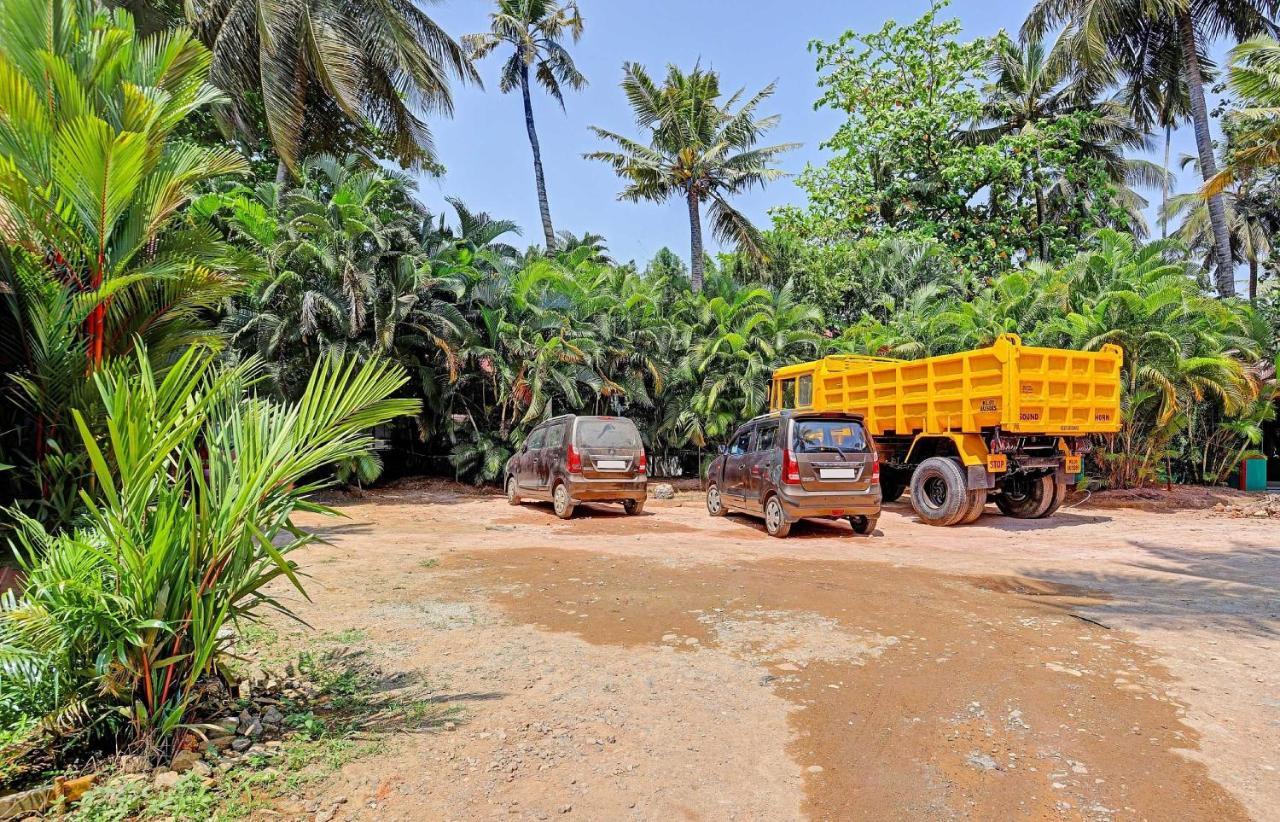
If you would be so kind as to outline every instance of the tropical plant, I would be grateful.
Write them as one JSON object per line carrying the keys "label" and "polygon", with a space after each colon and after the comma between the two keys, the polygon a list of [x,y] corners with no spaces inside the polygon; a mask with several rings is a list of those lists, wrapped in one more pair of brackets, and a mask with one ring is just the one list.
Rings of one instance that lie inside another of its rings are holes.
{"label": "tropical plant", "polygon": [[186,20],[213,52],[211,81],[229,95],[216,112],[221,128],[255,146],[262,128],[279,160],[278,182],[283,182],[311,153],[328,152],[341,156],[354,151],[383,154],[414,168],[435,163],[431,133],[424,117],[430,112],[452,113],[451,81],[480,82],[462,47],[414,3],[404,0],[387,2],[314,0],[283,2],[276,0],[209,0],[183,4]]}
{"label": "tropical plant", "polygon": [[1221,192],[1232,182],[1247,176],[1276,169],[1280,164],[1280,54],[1280,43],[1272,37],[1258,37],[1242,43],[1233,50],[1230,77],[1231,88],[1245,102],[1245,107],[1230,114],[1230,121],[1234,128],[1229,131],[1228,155],[1222,171],[1207,182],[1206,191],[1211,194]]}
{"label": "tropical plant", "polygon": [[[1206,182],[1217,174],[1204,87],[1205,48],[1215,39],[1227,33],[1240,41],[1262,34],[1274,34],[1277,30],[1273,17],[1280,9],[1278,0],[1200,3],[1189,0],[1164,0],[1156,4],[1131,0],[1038,0],[1022,28],[1027,37],[1040,37],[1057,28],[1064,27],[1054,51],[1097,85],[1111,85],[1125,74],[1149,70],[1150,62],[1131,58],[1135,54],[1161,54],[1170,59],[1169,43],[1178,43],[1181,72],[1185,78],[1201,173]],[[1210,194],[1209,212],[1216,248],[1215,280],[1219,294],[1225,298],[1236,295],[1225,206],[1219,194]]]}
{"label": "tropical plant", "polygon": [[719,74],[699,67],[687,73],[670,65],[662,87],[657,85],[641,64],[626,63],[622,87],[632,108],[638,128],[647,132],[645,143],[594,126],[591,130],[600,138],[617,146],[617,151],[595,151],[585,156],[609,164],[627,184],[619,196],[622,200],[663,202],[676,195],[682,199],[688,208],[691,232],[691,283],[695,294],[703,289],[705,263],[701,216],[701,204],[708,201],[713,234],[717,239],[756,259],[765,257],[759,230],[729,203],[728,198],[781,177],[783,173],[772,165],[781,154],[798,146],[793,143],[759,147],[759,140],[779,123],[778,115],[757,118],[756,109],[774,93],[773,84],[742,102],[743,91],[736,92],[723,102]]}
{"label": "tropical plant", "polygon": [[373,445],[368,429],[419,409],[418,401],[390,398],[406,383],[403,369],[381,360],[357,364],[332,358],[321,359],[298,403],[279,404],[247,393],[266,373],[256,358],[231,366],[218,366],[215,353],[190,348],[161,375],[152,368],[146,350],[137,350],[130,368],[120,362],[96,375],[109,426],[101,443],[77,411],[75,424],[92,463],[99,496],[81,493],[85,511],[82,528],[54,536],[28,518],[20,524],[25,589],[19,597],[9,593],[0,608],[0,667],[8,688],[49,689],[40,718],[48,729],[90,726],[124,717],[133,744],[144,748],[165,745],[188,723],[202,680],[218,675],[227,643],[226,624],[256,619],[263,609],[290,612],[266,587],[273,579],[286,578],[304,596],[293,555],[316,539],[292,523],[295,512],[334,513],[307,498],[329,482],[315,479],[319,468],[366,454]]}
{"label": "tropical plant", "polygon": [[209,318],[212,310],[242,286],[238,277],[249,263],[210,228],[184,211],[199,185],[246,168],[243,159],[226,148],[194,145],[173,138],[181,122],[222,97],[206,80],[211,54],[184,28],[140,38],[129,13],[61,1],[3,0],[0,4],[0,266],[0,289],[8,311],[0,319],[0,364],[5,372],[3,430],[15,441],[6,451],[23,456],[18,495],[37,497],[41,516],[54,523],[69,518],[83,461],[71,434],[69,409],[77,406],[91,422],[96,416],[92,374],[115,358],[131,354],[140,340],[157,364],[189,347],[219,343]]}
{"label": "tropical plant", "polygon": [[566,34],[576,43],[582,35],[584,22],[575,0],[561,4],[552,0],[497,0],[497,9],[490,14],[490,28],[488,32],[467,35],[462,39],[473,60],[481,60],[502,46],[512,50],[501,71],[499,89],[504,94],[519,88],[522,95],[527,133],[532,152],[536,186],[546,250],[555,251],[557,240],[552,221],[539,141],[535,125],[531,96],[531,68],[536,82],[564,108],[563,86],[578,91],[588,84],[563,43]]}

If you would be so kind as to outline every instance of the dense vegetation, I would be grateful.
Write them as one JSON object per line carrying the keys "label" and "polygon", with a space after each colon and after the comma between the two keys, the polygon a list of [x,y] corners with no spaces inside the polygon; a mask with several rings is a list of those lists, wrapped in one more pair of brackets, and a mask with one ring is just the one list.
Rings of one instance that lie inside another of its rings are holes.
{"label": "dense vegetation", "polygon": [[[1280,56],[1271,3],[1170,4],[1170,23],[1149,18],[1148,5],[1112,0],[1102,30],[1077,2],[1037,6],[1023,34],[971,40],[936,6],[919,20],[815,42],[819,102],[844,118],[826,143],[830,160],[799,175],[806,198],[758,227],[732,205],[733,197],[777,178],[788,145],[761,145],[778,120],[761,112],[773,90],[726,92],[716,71],[668,66],[661,80],[629,63],[622,88],[635,114],[637,136],[594,128],[604,146],[587,156],[616,170],[625,200],[682,203],[690,215],[690,257],[663,250],[644,264],[611,260],[605,237],[554,231],[531,102],[538,86],[557,99],[586,82],[568,50],[587,26],[575,3],[499,0],[488,31],[456,42],[411,3],[136,5],[138,16],[88,0],[0,0],[0,474],[5,528],[27,579],[0,607],[0,771],[56,734],[166,750],[192,710],[197,683],[218,679],[221,627],[277,605],[261,589],[279,575],[297,582],[293,554],[310,540],[289,519],[311,492],[335,482],[372,483],[392,452],[398,471],[450,472],[473,482],[492,481],[534,423],[565,411],[625,413],[640,423],[656,472],[695,471],[699,454],[763,408],[773,367],[837,351],[913,357],[983,346],[1009,330],[1041,344],[1092,350],[1111,342],[1125,349],[1124,431],[1096,448],[1088,472],[1096,485],[1224,481],[1273,415],[1277,319],[1271,247],[1279,225]],[[447,214],[431,213],[388,159],[419,171],[435,165],[426,119],[450,108],[450,83],[479,80],[473,60],[501,54],[500,91],[521,90],[542,219],[542,244],[519,250],[520,226],[452,199]],[[1219,143],[1195,157],[1205,190],[1170,197],[1168,167],[1137,156],[1152,134],[1189,120],[1207,136],[1205,42],[1217,32],[1243,39],[1227,72]],[[1161,193],[1161,239],[1148,241],[1143,190]],[[714,235],[732,250],[712,258],[702,246],[703,207]],[[1234,297],[1235,266],[1250,269],[1248,300]]]}

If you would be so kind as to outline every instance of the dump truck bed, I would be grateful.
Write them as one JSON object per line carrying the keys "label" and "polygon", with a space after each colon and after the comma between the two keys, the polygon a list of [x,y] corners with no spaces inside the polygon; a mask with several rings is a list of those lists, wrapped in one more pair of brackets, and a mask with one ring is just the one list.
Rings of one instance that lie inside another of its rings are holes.
{"label": "dump truck bed", "polygon": [[860,413],[872,436],[956,433],[979,433],[997,428],[1010,434],[1078,436],[1084,434],[1117,432],[1120,427],[1120,375],[1123,351],[1113,344],[1091,352],[1023,346],[1018,335],[1005,334],[988,348],[916,360],[901,360],[856,356],[836,356],[779,369],[774,375],[771,408],[793,407]]}

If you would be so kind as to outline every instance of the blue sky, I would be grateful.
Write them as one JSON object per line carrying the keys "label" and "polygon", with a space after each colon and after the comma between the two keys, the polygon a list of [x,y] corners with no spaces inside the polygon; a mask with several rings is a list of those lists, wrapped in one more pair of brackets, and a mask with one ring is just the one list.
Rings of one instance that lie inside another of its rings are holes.
{"label": "blue sky", "polygon": [[[609,167],[581,157],[598,146],[589,124],[635,135],[631,112],[618,86],[623,61],[639,61],[659,74],[670,61],[687,68],[698,61],[721,72],[724,87],[754,90],[776,80],[777,93],[761,112],[782,115],[771,142],[800,142],[803,147],[785,156],[781,167],[793,175],[824,157],[819,144],[833,133],[841,118],[833,111],[812,109],[817,95],[815,62],[806,45],[813,39],[833,40],[846,30],[870,31],[880,28],[886,19],[915,20],[928,6],[927,0],[870,3],[835,0],[650,0],[644,2],[580,0],[587,30],[572,52],[591,85],[566,97],[566,111],[543,93],[535,93],[534,104],[555,228],[602,233],[616,259],[644,261],[665,244],[683,256],[688,254],[688,217],[681,202],[631,204],[617,201],[620,182]],[[520,223],[525,243],[542,242],[531,161],[518,91],[503,96],[496,89],[499,60],[495,55],[479,65],[487,87],[457,89],[455,118],[432,120],[439,157],[448,170],[442,178],[420,180],[420,196],[435,212],[445,209],[444,196],[459,196],[470,206]],[[1031,4],[955,0],[948,11],[962,21],[964,38],[990,35],[1003,28],[1016,32]],[[489,0],[445,0],[425,8],[453,36],[486,29]],[[764,227],[771,207],[803,201],[803,194],[788,178],[738,199],[738,207]],[[1175,135],[1174,155],[1195,150],[1189,129]],[[1190,176],[1184,174],[1178,182],[1190,188]],[[1146,194],[1158,201],[1159,191]]]}

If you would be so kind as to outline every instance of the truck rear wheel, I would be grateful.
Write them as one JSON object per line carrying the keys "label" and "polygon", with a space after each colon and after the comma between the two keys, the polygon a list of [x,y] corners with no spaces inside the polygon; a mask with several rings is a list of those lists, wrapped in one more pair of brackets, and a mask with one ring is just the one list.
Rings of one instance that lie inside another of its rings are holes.
{"label": "truck rear wheel", "polygon": [[1045,516],[1053,502],[1055,495],[1056,477],[1052,474],[1042,476],[1032,477],[1020,476],[1007,478],[1002,485],[1002,493],[996,497],[996,503],[1001,512],[1007,516],[1018,518],[1031,519]]}
{"label": "truck rear wheel", "polygon": [[969,505],[964,514],[959,521],[959,524],[969,524],[978,520],[984,511],[988,500],[988,494],[986,488],[968,492],[970,497]]}
{"label": "truck rear wheel", "polygon": [[906,489],[910,479],[897,469],[885,467],[881,472],[881,479],[882,503],[890,503],[896,501],[900,498]]}
{"label": "truck rear wheel", "polygon": [[932,457],[927,459],[916,468],[911,479],[911,501],[913,508],[922,521],[927,524],[941,527],[956,524],[969,509],[970,501],[965,474],[956,461],[943,457]]}
{"label": "truck rear wheel", "polygon": [[1045,518],[1053,515],[1061,506],[1064,501],[1069,488],[1068,483],[1062,481],[1055,475],[1053,478],[1053,493],[1049,501],[1048,507],[1039,515],[1039,518]]}

